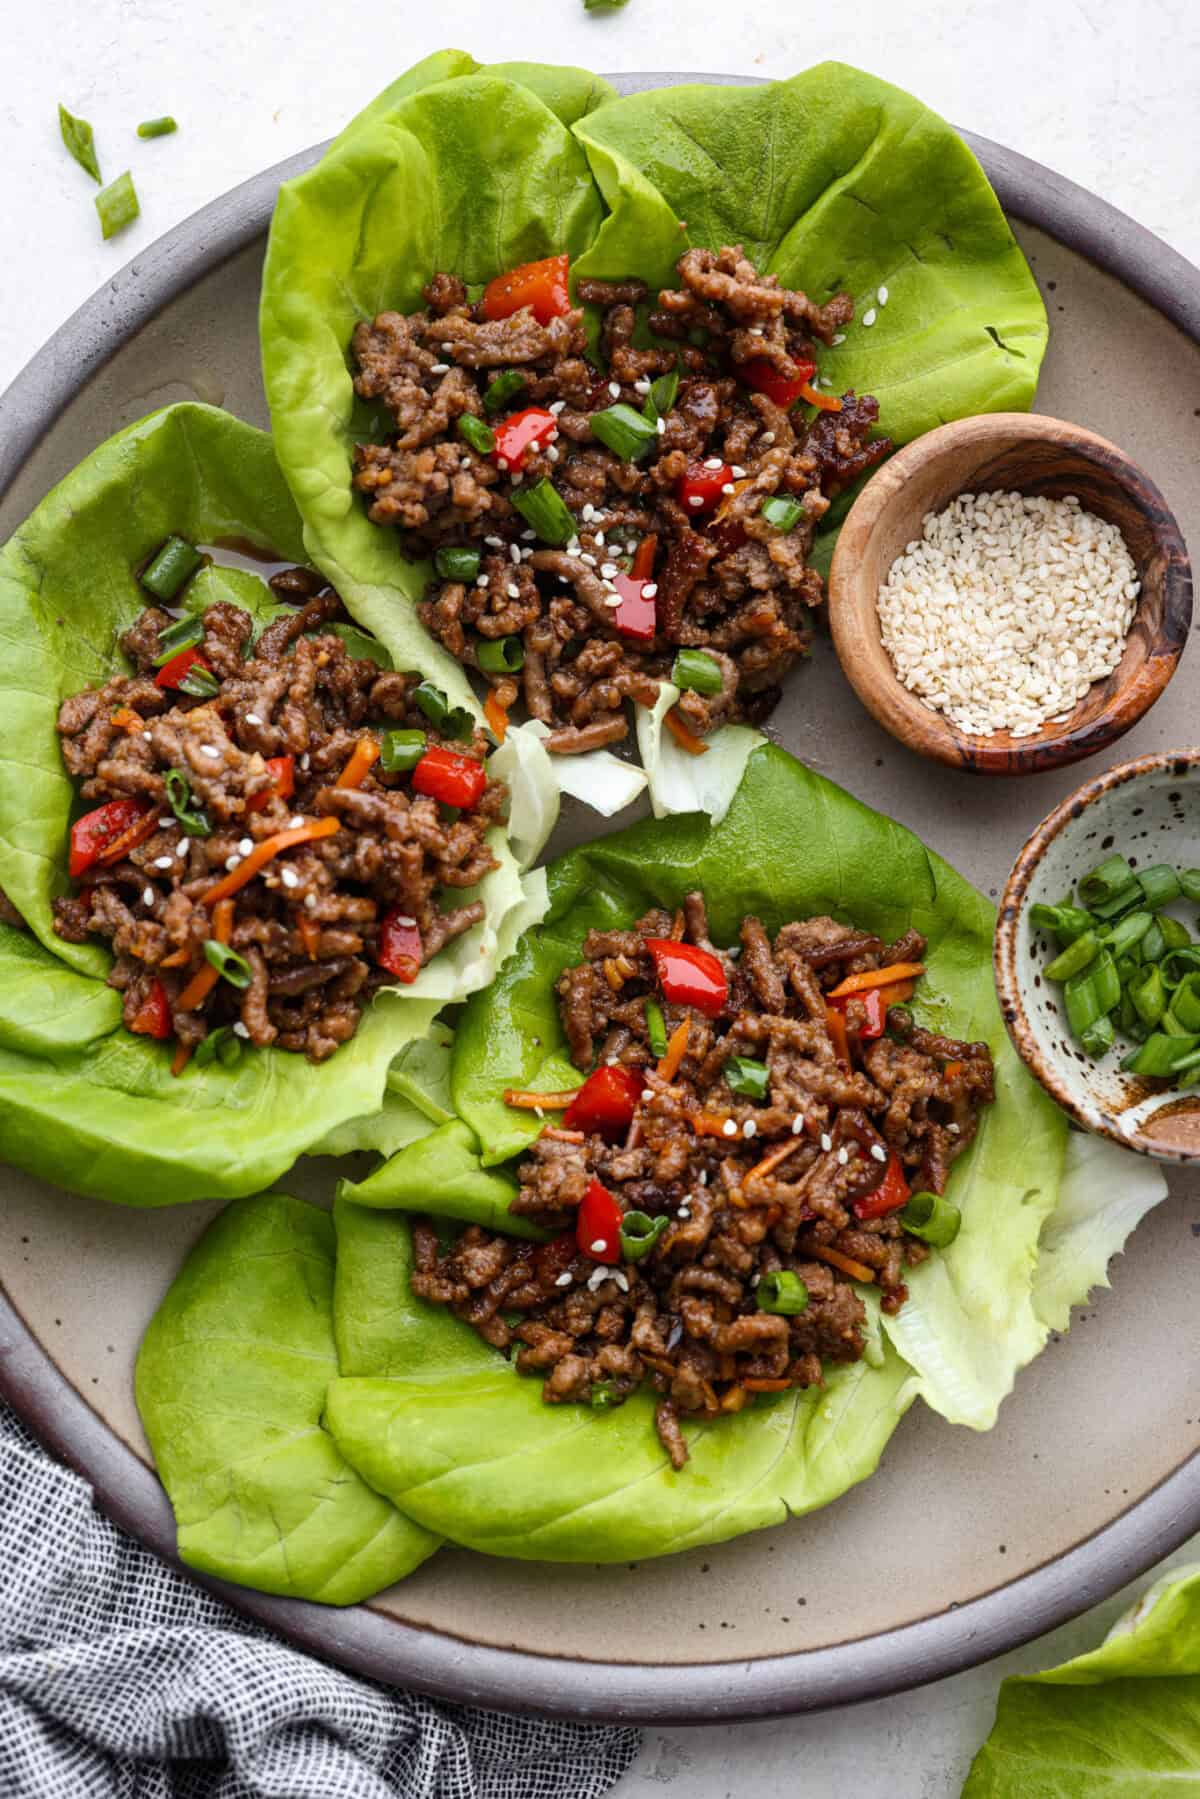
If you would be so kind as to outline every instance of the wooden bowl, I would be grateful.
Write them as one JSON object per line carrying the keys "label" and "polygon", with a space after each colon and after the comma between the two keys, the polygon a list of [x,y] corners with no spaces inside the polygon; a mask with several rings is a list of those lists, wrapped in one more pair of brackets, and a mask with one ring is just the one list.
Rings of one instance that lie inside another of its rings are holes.
{"label": "wooden bowl", "polygon": [[[1103,749],[1132,727],[1161,694],[1175,669],[1188,635],[1192,610],[1192,579],[1188,554],[1178,524],[1154,482],[1115,445],[1085,428],[1038,414],[999,413],[974,416],[937,428],[904,447],[880,468],[857,499],[841,529],[828,582],[831,630],[842,668],[865,706],[906,747],[952,766],[987,775],[1031,773],[1070,763]],[[1119,527],[1142,582],[1139,602],[1120,663],[1108,678],[1093,685],[1067,718],[1018,739],[1005,732],[973,737],[904,688],[882,643],[877,608],[878,592],[897,556],[922,533],[923,518],[965,491],[984,492],[998,489],[1048,497],[1076,496],[1084,508]]]}

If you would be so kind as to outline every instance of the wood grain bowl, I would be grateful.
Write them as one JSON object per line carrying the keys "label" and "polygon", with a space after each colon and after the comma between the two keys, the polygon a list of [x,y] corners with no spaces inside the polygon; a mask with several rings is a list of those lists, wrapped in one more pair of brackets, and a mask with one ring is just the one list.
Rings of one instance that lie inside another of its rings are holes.
{"label": "wood grain bowl", "polygon": [[[940,427],[908,444],[879,469],[855,502],[841,530],[829,577],[829,610],[833,639],[843,670],[864,705],[907,748],[954,767],[981,774],[1026,774],[1070,764],[1103,749],[1124,734],[1153,705],[1172,677],[1186,642],[1192,615],[1192,577],[1188,553],[1178,524],[1153,480],[1116,445],[1088,429],[1040,414],[1000,413],[975,416]],[[1019,739],[1001,731],[985,737],[968,735],[901,685],[881,640],[877,606],[878,591],[896,557],[921,534],[923,518],[963,492],[998,490],[1058,498],[1075,494],[1084,508],[1119,527],[1142,582],[1139,603],[1120,663],[1108,679],[1095,683],[1066,719]]]}

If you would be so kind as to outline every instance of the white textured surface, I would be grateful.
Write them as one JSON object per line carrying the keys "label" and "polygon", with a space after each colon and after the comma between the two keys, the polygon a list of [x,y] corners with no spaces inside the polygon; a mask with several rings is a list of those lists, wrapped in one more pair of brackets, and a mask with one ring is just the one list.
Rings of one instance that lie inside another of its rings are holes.
{"label": "white textured surface", "polygon": [[[1200,261],[1200,163],[1194,153],[1194,97],[1200,74],[1200,13],[1191,0],[1131,0],[1121,9],[1098,0],[935,0],[865,0],[830,11],[780,0],[755,15],[724,0],[631,0],[622,13],[585,15],[581,0],[519,0],[509,7],[468,0],[355,11],[298,0],[78,0],[54,17],[19,0],[0,0],[6,80],[0,102],[0,160],[10,254],[0,266],[0,389],[58,324],[139,249],[210,199],[269,164],[332,133],[390,76],[430,50],[453,43],[487,60],[522,55],[610,69],[680,68],[781,76],[826,57],[844,57],[914,91],[952,120],[1045,162],[1120,206],[1194,260]],[[851,1793],[858,1799],[952,1799],[990,1722],[1001,1673],[1049,1665],[1097,1641],[1120,1605],[1115,1601],[1042,1643],[917,1694],[825,1717],[725,1729],[651,1731],[635,1771],[619,1786],[620,1799],[715,1799]],[[55,107],[59,99],[93,123],[106,180],[130,167],[141,197],[142,218],[134,228],[105,246],[91,202],[95,189],[59,144]],[[146,144],[135,139],[137,121],[169,111],[180,121],[177,135]]]}

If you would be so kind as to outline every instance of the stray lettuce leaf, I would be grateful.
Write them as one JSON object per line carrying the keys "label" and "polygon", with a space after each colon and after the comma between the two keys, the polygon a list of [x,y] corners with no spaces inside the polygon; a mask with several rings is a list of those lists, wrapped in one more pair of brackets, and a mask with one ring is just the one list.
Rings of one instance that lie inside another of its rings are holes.
{"label": "stray lettuce leaf", "polygon": [[137,1405],[177,1519],[179,1554],[197,1571],[273,1593],[345,1606],[364,1599],[408,1573],[436,1549],[438,1540],[398,1513],[348,1467],[321,1421],[326,1387],[337,1366],[332,1317],[335,1233],[328,1214],[281,1194],[238,1201],[219,1216],[192,1250],[147,1330],[136,1364]]}
{"label": "stray lettuce leaf", "polygon": [[640,753],[647,778],[655,817],[688,812],[705,812],[716,824],[722,820],[739,787],[749,755],[764,739],[760,733],[746,726],[727,725],[707,738],[705,754],[696,757],[680,747],[664,728],[663,720],[679,698],[680,690],[672,683],[662,682],[654,709],[636,708],[636,727]]}
{"label": "stray lettuce leaf", "polygon": [[992,1732],[974,1760],[961,1799],[1117,1799],[1160,1799],[1167,1794],[1200,1794],[1200,1567],[1170,1569],[1117,1625],[1099,1648],[1046,1672],[1004,1680]]}
{"label": "stray lettuce leaf", "polygon": [[1160,1164],[1099,1137],[1071,1131],[1058,1202],[1042,1228],[1034,1277],[1034,1304],[1040,1318],[1050,1329],[1067,1330],[1071,1305],[1084,1303],[1095,1286],[1110,1286],[1106,1267],[1144,1216],[1167,1195],[1167,1184]]}
{"label": "stray lettuce leaf", "polygon": [[673,1472],[653,1428],[654,1397],[643,1391],[610,1413],[542,1403],[540,1380],[522,1375],[444,1308],[427,1305],[410,1294],[411,1240],[406,1219],[349,1204],[343,1193],[336,1210],[338,1244],[335,1325],[343,1377],[330,1383],[325,1420],[346,1457],[372,1486],[427,1529],[489,1554],[561,1561],[617,1561],[673,1552],[776,1523],[827,1503],[874,1470],[885,1443],[913,1396],[910,1372],[884,1341],[876,1339],[871,1359],[831,1372],[825,1389],[789,1394],[713,1425],[683,1420],[692,1458],[683,1474]]}
{"label": "stray lettuce leaf", "polygon": [[447,1025],[436,1023],[425,1038],[413,1041],[397,1057],[388,1075],[387,1085],[390,1093],[408,1100],[434,1125],[445,1123],[454,1115],[449,1085],[450,1065],[453,1034]]}
{"label": "stray lettuce leaf", "polygon": [[339,1198],[360,1207],[425,1212],[436,1210],[437,1215],[543,1242],[548,1233],[508,1209],[517,1192],[517,1178],[506,1170],[482,1168],[473,1132],[459,1120],[453,1118],[414,1141],[360,1183],[340,1182]]}
{"label": "stray lettuce leaf", "polygon": [[529,868],[536,860],[557,823],[560,809],[560,786],[556,776],[555,761],[545,749],[534,720],[507,731],[503,742],[489,758],[488,769],[492,778],[504,781],[509,787],[510,805],[508,828],[510,845],[521,869]]}

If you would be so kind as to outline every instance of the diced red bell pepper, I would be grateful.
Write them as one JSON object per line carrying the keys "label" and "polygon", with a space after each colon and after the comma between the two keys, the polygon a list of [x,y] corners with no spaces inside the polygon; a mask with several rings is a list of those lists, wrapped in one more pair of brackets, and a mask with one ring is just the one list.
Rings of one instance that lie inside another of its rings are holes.
{"label": "diced red bell pepper", "polygon": [[169,1038],[172,1033],[172,1020],[169,1002],[163,983],[156,977],[151,982],[129,1026],[131,1032],[149,1036],[160,1041]]}
{"label": "diced red bell pepper", "polygon": [[654,583],[622,574],[613,577],[612,584],[621,598],[621,605],[611,610],[612,622],[618,631],[633,640],[646,643],[653,640],[657,628],[656,587]]}
{"label": "diced red bell pepper", "polygon": [[390,909],[380,922],[376,950],[376,962],[403,984],[412,984],[420,970],[423,947],[416,921],[397,906]]}
{"label": "diced red bell pepper", "polygon": [[657,534],[651,533],[642,537],[638,542],[633,558],[630,573],[635,580],[647,580],[651,578],[658,545]]}
{"label": "diced red bell pepper", "polygon": [[522,265],[493,279],[485,288],[482,304],[485,317],[491,320],[504,318],[528,306],[540,324],[545,325],[553,318],[571,310],[568,286],[569,256],[563,254]]}
{"label": "diced red bell pepper", "polygon": [[724,967],[716,956],[700,947],[668,939],[647,939],[646,946],[654,960],[663,995],[672,1003],[688,1005],[710,1018],[720,1014],[728,999],[728,985]]}
{"label": "diced red bell pepper", "polygon": [[796,376],[788,376],[767,359],[753,359],[740,365],[737,372],[746,385],[763,394],[783,410],[787,410],[802,396],[803,390],[810,382],[816,371],[815,362],[795,360]]}
{"label": "diced red bell pepper", "polygon": [[641,1075],[631,1067],[619,1065],[603,1065],[587,1077],[565,1112],[563,1122],[566,1129],[600,1134],[610,1143],[618,1142],[624,1137],[634,1116],[643,1085]]}
{"label": "diced red bell pepper", "polygon": [[77,877],[102,858],[107,850],[148,816],[153,809],[146,799],[130,797],[110,801],[84,815],[71,828],[68,870],[72,878]]}
{"label": "diced red bell pepper", "polygon": [[911,1196],[911,1190],[904,1175],[899,1159],[893,1150],[889,1157],[883,1180],[873,1191],[852,1202],[852,1210],[860,1220],[867,1221],[886,1216],[904,1206]]}
{"label": "diced red bell pepper", "polygon": [[285,799],[291,796],[295,788],[295,764],[293,756],[286,755],[267,759],[265,765],[272,777],[272,786],[253,795],[246,802],[246,810],[252,812],[264,809],[271,799],[277,797]]}
{"label": "diced red bell pepper", "polygon": [[435,745],[424,753],[413,772],[413,787],[416,792],[461,809],[470,810],[477,805],[486,787],[487,777],[483,764],[476,759]]}
{"label": "diced red bell pepper", "polygon": [[558,429],[556,417],[542,407],[530,407],[509,416],[493,427],[495,443],[494,458],[505,463],[511,471],[523,468],[526,453],[531,449],[542,449]]}
{"label": "diced red bell pepper", "polygon": [[155,672],[154,683],[162,688],[178,689],[183,679],[193,667],[197,666],[211,674],[212,670],[197,648],[193,646],[181,651]]}
{"label": "diced red bell pepper", "polygon": [[617,1263],[621,1258],[620,1236],[623,1214],[616,1200],[600,1182],[593,1177],[578,1209],[576,1220],[576,1240],[578,1249],[592,1260],[607,1263]]}
{"label": "diced red bell pepper", "polygon": [[887,1003],[885,989],[871,989],[860,994],[829,1002],[831,1006],[836,1006],[845,1018],[851,997],[861,1006],[866,1015],[866,1020],[859,1032],[860,1040],[866,1041],[878,1038],[883,1034],[886,1023]]}
{"label": "diced red bell pepper", "polygon": [[689,463],[684,472],[676,481],[676,497],[679,504],[690,516],[697,516],[718,506],[723,496],[723,489],[734,484],[733,468],[723,463],[717,468],[710,468],[703,462]]}

